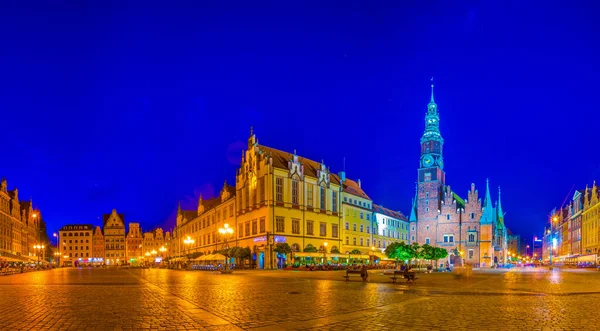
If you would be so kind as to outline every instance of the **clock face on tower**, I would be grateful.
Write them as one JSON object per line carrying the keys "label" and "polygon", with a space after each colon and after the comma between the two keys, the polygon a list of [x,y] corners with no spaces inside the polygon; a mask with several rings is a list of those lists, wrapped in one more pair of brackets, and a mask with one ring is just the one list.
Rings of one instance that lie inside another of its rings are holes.
{"label": "clock face on tower", "polygon": [[432,155],[430,154],[426,154],[423,156],[422,163],[423,167],[430,167],[434,165],[434,159]]}
{"label": "clock face on tower", "polygon": [[441,169],[443,169],[444,164],[443,159],[444,158],[440,156],[436,161],[436,162]]}

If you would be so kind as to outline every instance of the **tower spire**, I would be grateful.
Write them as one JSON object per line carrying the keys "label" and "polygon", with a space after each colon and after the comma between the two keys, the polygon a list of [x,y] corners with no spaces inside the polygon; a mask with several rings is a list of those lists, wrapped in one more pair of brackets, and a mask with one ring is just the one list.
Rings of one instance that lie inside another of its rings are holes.
{"label": "tower spire", "polygon": [[418,182],[416,182],[415,185],[415,197],[412,199],[411,212],[409,219],[409,222],[416,222],[417,220],[417,213],[416,215],[417,207],[417,202],[418,186]]}
{"label": "tower spire", "polygon": [[498,218],[501,220],[503,220],[504,216],[504,213],[502,209],[501,198],[501,190],[499,185],[498,190],[498,199],[497,210]]}
{"label": "tower spire", "polygon": [[435,103],[434,98],[434,79],[435,78],[431,77],[431,96],[430,103]]}
{"label": "tower spire", "polygon": [[483,213],[481,217],[481,221],[479,221],[483,224],[489,224],[493,223],[494,219],[493,210],[493,205],[491,199],[490,191],[489,186],[489,179],[486,179],[486,192],[484,204],[483,208]]}

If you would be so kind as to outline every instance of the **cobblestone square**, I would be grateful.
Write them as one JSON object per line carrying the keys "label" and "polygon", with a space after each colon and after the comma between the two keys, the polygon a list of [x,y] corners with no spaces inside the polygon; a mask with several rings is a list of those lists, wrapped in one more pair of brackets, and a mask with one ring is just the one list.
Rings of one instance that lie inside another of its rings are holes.
{"label": "cobblestone square", "polygon": [[355,282],[345,283],[341,272],[275,271],[242,271],[229,275],[195,271],[178,271],[159,269],[88,269],[65,268],[50,271],[36,272],[0,277],[0,314],[4,330],[308,330],[373,330],[424,329],[449,330],[464,329],[487,330],[563,330],[598,329],[600,319],[594,311],[600,295],[600,273],[594,271],[529,269],[521,270],[476,272],[469,278],[458,278],[451,273],[425,274],[413,285],[393,284],[379,271],[371,271],[369,283]]}

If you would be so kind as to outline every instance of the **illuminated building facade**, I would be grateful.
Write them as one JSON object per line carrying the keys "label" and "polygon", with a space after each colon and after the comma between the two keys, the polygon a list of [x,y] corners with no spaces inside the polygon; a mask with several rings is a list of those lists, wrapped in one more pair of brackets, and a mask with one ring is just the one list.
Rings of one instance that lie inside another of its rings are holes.
{"label": "illuminated building facade", "polygon": [[126,237],[126,259],[127,263],[134,264],[138,264],[141,257],[143,253],[142,248],[142,242],[143,240],[142,235],[142,231],[139,223],[135,223],[131,222],[129,225],[129,230]]}
{"label": "illuminated building facade", "polygon": [[575,193],[569,206],[570,210],[571,224],[571,251],[574,256],[578,257],[582,255],[582,247],[581,243],[582,239],[582,223],[583,201],[583,195],[578,189]]}
{"label": "illuminated building facade", "polygon": [[104,264],[105,254],[105,247],[104,236],[100,226],[96,226],[93,233],[92,243],[93,241],[92,250],[92,263],[100,265]]}
{"label": "illuminated building facade", "polygon": [[93,253],[93,235],[94,227],[90,224],[74,224],[72,225],[66,225],[60,228],[59,232],[59,236],[61,243],[61,247],[60,252],[62,256],[61,262],[63,266],[85,266],[92,263]]}
{"label": "illuminated building facade", "polygon": [[103,215],[105,248],[105,263],[108,265],[124,265],[126,262],[126,252],[125,231],[124,214],[118,214],[116,210],[113,209],[111,213]]}
{"label": "illuminated building facade", "polygon": [[590,190],[587,186],[583,195],[583,210],[581,215],[582,221],[582,255],[589,255],[593,257],[593,263],[596,263],[596,259],[598,254],[600,229],[600,206],[597,186],[595,182]]}
{"label": "illuminated building facade", "polygon": [[394,211],[379,205],[374,204],[373,207],[373,246],[376,251],[382,252],[390,244],[394,242],[405,242],[406,244],[410,244],[409,237],[409,222],[405,215],[398,211]]}
{"label": "illuminated building facade", "polygon": [[[232,227],[236,227],[235,202],[235,187],[224,183],[219,196],[209,199],[205,199],[200,195],[196,210],[184,210],[179,207],[177,214],[177,226],[175,231],[177,240],[176,244],[172,241],[168,232],[166,243],[167,253],[172,255],[174,254],[178,256],[195,253],[210,254],[215,251],[222,249],[222,239],[218,234],[218,229],[227,224]],[[183,241],[189,237],[193,242],[187,244]],[[157,251],[160,247],[153,246]]]}
{"label": "illuminated building facade", "polygon": [[345,172],[340,172],[339,177],[343,185],[342,194],[343,234],[343,253],[355,251],[359,251],[363,254],[369,254],[373,245],[377,248],[381,248],[381,242],[378,247],[373,236],[376,232],[374,226],[376,226],[373,215],[373,202],[369,197],[362,189],[362,184],[359,178],[357,181],[346,178]]}
{"label": "illuminated building facade", "polygon": [[471,265],[483,267],[490,267],[506,262],[507,244],[506,228],[504,224],[504,215],[500,199],[500,189],[496,208],[492,203],[488,181],[486,185],[486,193],[483,205],[473,183],[465,201],[447,185],[446,176],[444,169],[443,150],[444,141],[439,130],[439,115],[437,105],[434,100],[432,83],[431,97],[425,119],[425,131],[420,141],[421,145],[420,166],[418,170],[417,190],[409,218],[411,242],[416,242],[421,245],[426,244],[447,249],[449,253],[448,261],[439,261],[442,265],[455,262],[457,258]]}
{"label": "illuminated building facade", "polygon": [[36,245],[48,244],[48,239],[45,230],[40,212],[33,209],[31,201],[19,201],[18,189],[8,190],[7,180],[3,178],[0,182],[0,260],[3,256],[17,260],[36,260],[32,257],[37,257],[37,254],[43,253],[33,247]]}

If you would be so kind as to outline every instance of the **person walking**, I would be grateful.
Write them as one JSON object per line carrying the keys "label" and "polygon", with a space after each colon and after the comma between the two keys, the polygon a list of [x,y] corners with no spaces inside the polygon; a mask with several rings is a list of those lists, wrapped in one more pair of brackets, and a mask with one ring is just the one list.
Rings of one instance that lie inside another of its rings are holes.
{"label": "person walking", "polygon": [[361,276],[363,280],[363,282],[367,282],[368,280],[368,273],[367,268],[365,264],[363,264],[361,268]]}

